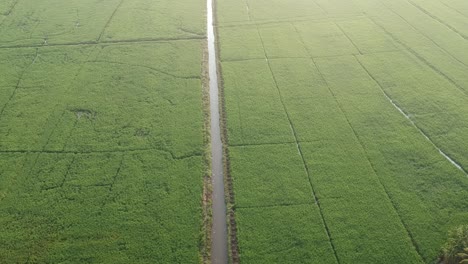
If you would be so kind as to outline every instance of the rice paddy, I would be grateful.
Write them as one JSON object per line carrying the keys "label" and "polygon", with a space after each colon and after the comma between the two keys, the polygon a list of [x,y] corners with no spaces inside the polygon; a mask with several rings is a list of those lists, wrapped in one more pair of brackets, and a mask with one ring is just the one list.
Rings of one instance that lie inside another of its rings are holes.
{"label": "rice paddy", "polygon": [[221,137],[224,156],[213,157],[224,163],[227,212],[211,211],[210,156],[211,143],[221,152],[219,143],[210,142],[210,116],[208,83],[207,38],[207,1],[100,0],[4,0],[0,5],[0,263],[211,263],[211,229],[217,214],[226,214],[230,263],[436,263],[449,231],[468,222],[468,2],[461,0],[214,0],[221,130],[216,137]]}
{"label": "rice paddy", "polygon": [[335,1],[241,1],[223,0],[218,3],[220,57],[225,94],[226,123],[231,174],[235,199],[232,205],[235,210],[240,263],[431,263],[436,260],[448,230],[465,222],[468,217],[466,164],[467,118],[463,113],[467,108],[465,57],[468,53],[466,38],[463,33],[468,19],[455,5],[466,5],[460,1]]}
{"label": "rice paddy", "polygon": [[0,258],[3,263],[197,263],[201,258],[203,221],[202,194],[206,171],[202,75],[203,36],[205,31],[203,2],[189,1],[177,4],[167,1],[158,3],[171,9],[163,9],[152,1],[45,1],[17,1],[1,5],[3,15],[0,30],[0,92]]}

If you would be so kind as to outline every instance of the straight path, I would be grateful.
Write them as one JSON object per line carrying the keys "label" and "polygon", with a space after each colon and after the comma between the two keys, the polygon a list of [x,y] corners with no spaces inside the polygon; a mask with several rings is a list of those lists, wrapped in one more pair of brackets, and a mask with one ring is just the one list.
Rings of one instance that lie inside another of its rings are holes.
{"label": "straight path", "polygon": [[213,185],[213,204],[212,219],[213,223],[212,230],[212,248],[211,256],[213,264],[224,264],[228,263],[227,229],[226,207],[224,189],[223,160],[223,156],[221,136],[218,87],[217,65],[215,39],[213,20],[213,0],[207,0],[207,26],[208,48],[209,71],[210,85],[210,102],[211,130],[212,175]]}

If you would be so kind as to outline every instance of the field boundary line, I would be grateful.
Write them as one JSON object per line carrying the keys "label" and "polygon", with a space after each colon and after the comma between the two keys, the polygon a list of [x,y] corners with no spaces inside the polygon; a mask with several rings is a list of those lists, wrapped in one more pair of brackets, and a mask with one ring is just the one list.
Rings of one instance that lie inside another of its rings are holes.
{"label": "field boundary line", "polygon": [[258,26],[273,24],[293,23],[306,22],[318,23],[336,21],[345,21],[349,20],[366,18],[365,13],[360,13],[362,14],[352,16],[342,17],[331,17],[313,18],[317,16],[301,16],[286,18],[279,20],[264,19],[256,20],[252,20],[234,21],[226,22],[222,25],[219,25],[220,28],[241,27],[253,26],[260,25]]}
{"label": "field boundary line", "polygon": [[305,205],[314,205],[314,203],[306,202],[304,203],[299,203],[281,204],[263,205],[242,206],[236,206],[236,209],[248,209],[265,208],[284,207],[302,206]]}
{"label": "field boundary line", "polygon": [[250,147],[267,146],[284,145],[295,144],[295,142],[293,141],[289,142],[283,142],[261,143],[251,143],[233,144],[228,145],[231,147]]}
{"label": "field boundary line", "polygon": [[21,0],[16,0],[13,4],[13,6],[12,4],[10,8],[5,14],[5,16],[9,16],[12,12],[19,2]]}
{"label": "field boundary line", "polygon": [[242,115],[241,111],[241,107],[240,102],[241,100],[238,94],[236,94],[237,102],[238,114],[239,124],[241,140],[241,144],[243,145],[245,144],[244,139],[245,135],[244,134],[244,128]]}
{"label": "field boundary line", "polygon": [[468,176],[468,172],[454,159],[452,158],[438,147],[430,138],[427,133],[422,130],[411,118],[390,96],[383,88],[379,81],[376,79],[362,63],[359,59],[355,57],[356,60],[366,72],[369,77],[373,79],[374,83],[375,82],[386,99],[401,113],[412,125],[428,142],[430,142],[433,147],[448,161],[454,166]]}
{"label": "field boundary line", "polygon": [[424,262],[424,259],[420,252],[420,249],[413,236],[406,224],[403,220],[397,209],[397,208],[386,187],[381,180],[374,166],[369,157],[369,155],[362,141],[355,130],[341,104],[320,70],[320,69],[313,58],[312,61],[314,64],[322,79],[325,83],[330,93],[340,110],[342,114],[345,118],[349,127],[353,131],[354,136],[364,152],[367,161],[374,173],[375,178],[377,179],[393,209],[395,213],[406,232],[410,240],[415,251]]}
{"label": "field boundary line", "polygon": [[[291,142],[271,142],[259,143],[255,143],[235,144],[231,144],[228,146],[233,147],[256,147],[267,146],[284,145],[288,145],[297,143],[294,141],[289,141]],[[329,140],[331,139],[319,139],[317,140],[298,140],[299,143],[315,143],[323,141]]]}
{"label": "field boundary line", "polygon": [[24,69],[21,73],[15,86],[10,96],[3,106],[0,111],[0,120],[2,119],[4,112],[7,107],[13,98],[16,94],[17,91],[20,86],[21,81],[23,80],[24,76],[29,69],[35,62],[39,55],[38,49],[36,48],[35,54],[33,59],[31,63],[27,66]]}
{"label": "field boundary line", "polygon": [[[57,128],[62,121],[64,116],[65,116],[66,112],[66,110],[63,110],[62,113],[58,119],[58,120],[53,127],[53,128],[50,133],[47,137],[46,141],[43,146],[42,149],[43,150],[45,150],[49,143],[52,137],[52,136],[55,132]],[[46,121],[46,125],[43,128],[45,132],[47,124],[47,122]],[[64,150],[64,148],[61,149]]]}
{"label": "field boundary line", "polygon": [[106,30],[110,24],[111,21],[114,17],[117,11],[120,7],[123,4],[124,0],[121,0],[114,10],[113,12],[107,21],[102,30],[96,41],[99,43]]}
{"label": "field boundary line", "polygon": [[[69,132],[65,138],[64,145],[63,143],[62,151],[65,151],[66,147],[67,148],[69,141],[72,137],[76,129],[76,127],[78,123],[78,118],[76,118]],[[63,120],[59,119],[56,124],[55,127],[57,127],[60,123]],[[53,130],[48,137],[51,138],[53,134]],[[46,144],[43,149],[44,150],[46,146]],[[65,114],[65,111],[64,112]]]}
{"label": "field boundary line", "polygon": [[[318,56],[292,57],[269,57],[269,60],[281,60],[292,59],[290,60],[299,59],[305,59],[310,60],[311,58],[315,59],[324,58],[336,58],[353,56],[355,54],[344,54],[340,55],[332,55]],[[234,59],[227,59],[221,60],[221,62],[226,63],[242,62],[247,61],[252,61],[263,60],[266,58],[262,57],[264,58],[256,58]],[[402,50],[389,50],[385,51],[371,52],[362,53],[359,55],[369,55],[382,54],[399,52]],[[294,26],[293,22],[291,24]],[[357,48],[355,49],[359,52]]]}
{"label": "field boundary line", "polygon": [[[10,4],[10,8],[4,13],[1,15],[5,16],[5,17],[10,15],[15,8],[19,1],[20,0],[16,0],[11,6]],[[0,22],[0,26],[4,24],[3,23],[4,19],[1,24]]]}
{"label": "field boundary line", "polygon": [[2,15],[4,16],[2,20],[0,22],[0,28],[5,23],[6,19],[6,17],[8,17],[13,11],[20,0],[17,0],[11,5],[9,10],[3,14]]}
{"label": "field boundary line", "polygon": [[133,149],[111,150],[105,150],[83,151],[78,151],[69,150],[71,151],[49,150],[0,150],[0,154],[16,154],[14,153],[23,154],[33,153],[46,154],[83,154],[81,155],[89,154],[112,153],[126,153],[130,152],[149,151],[157,151],[167,153],[170,155],[173,160],[178,160],[185,159],[193,157],[199,157],[203,155],[200,153],[194,153],[178,156],[175,155],[169,151],[164,149],[154,148],[137,148]]}
{"label": "field boundary line", "polygon": [[322,223],[327,235],[328,241],[331,247],[334,254],[335,259],[338,264],[341,264],[334,244],[331,235],[328,225],[324,217],[323,210],[317,197],[315,188],[312,182],[311,178],[311,174],[307,165],[300,143],[298,139],[297,133],[286,106],[284,102],[282,94],[275,76],[274,75],[264,44],[264,42],[259,29],[257,25],[257,32],[260,38],[262,45],[266,61],[271,75],[274,82],[282,105],[288,120],[297,148],[303,164],[304,170],[305,170],[312,193],[312,197],[319,210],[319,213],[321,217]]}
{"label": "field boundary line", "polygon": [[19,45],[1,46],[0,42],[0,49],[9,49],[32,48],[45,48],[50,47],[73,46],[88,46],[99,45],[103,46],[108,45],[140,44],[151,43],[163,43],[177,41],[185,41],[204,40],[206,37],[182,37],[178,38],[165,38],[143,39],[136,39],[104,41],[100,42],[92,41],[74,42],[64,43],[55,43],[41,44]]}
{"label": "field boundary line", "polygon": [[251,11],[250,6],[248,1],[250,0],[244,0],[245,2],[246,7],[249,19],[249,22],[252,22],[251,12],[250,9]]}
{"label": "field boundary line", "polygon": [[103,212],[104,208],[108,203],[113,190],[114,185],[117,179],[121,172],[121,170],[123,166],[125,157],[125,153],[122,153],[122,155],[120,159],[119,164],[116,171],[113,175],[110,183],[103,186],[109,186],[108,191],[100,206],[99,213],[98,211],[99,216]]}
{"label": "field boundary line", "polygon": [[147,69],[158,72],[159,73],[165,75],[170,76],[174,78],[181,79],[194,79],[199,80],[201,79],[200,76],[181,76],[169,73],[159,69],[153,67],[142,65],[127,63],[111,61],[97,60],[91,60],[93,61],[88,61],[85,63],[98,63],[124,65],[128,66],[139,67]]}
{"label": "field boundary line", "polygon": [[[222,62],[239,62],[250,61],[265,60],[264,56],[263,58],[255,58],[237,59],[224,59],[220,61]],[[271,60],[278,59],[308,59],[308,57],[273,57],[275,58],[270,58]]]}
{"label": "field boundary line", "polygon": [[[343,34],[350,42],[356,49],[359,53],[361,56],[363,53],[359,48],[349,36],[342,28],[339,24],[335,22],[334,24],[336,25]],[[304,46],[304,42],[302,42],[303,44]],[[297,29],[296,32],[298,32]]]}
{"label": "field boundary line", "polygon": [[324,14],[328,16],[330,15],[328,11],[324,8],[323,8],[321,4],[319,4],[316,0],[312,0],[313,3],[318,7],[319,7],[319,8]]}
{"label": "field boundary line", "polygon": [[71,160],[66,167],[66,170],[64,175],[62,179],[59,184],[53,186],[49,186],[42,189],[40,190],[46,191],[55,189],[63,187],[65,183],[68,178],[68,176],[70,172],[71,168],[75,162],[76,158],[76,156],[74,155]]}
{"label": "field boundary line", "polygon": [[161,42],[181,41],[198,40],[204,40],[207,38],[204,36],[195,36],[185,37],[181,36],[183,37],[169,37],[163,38],[165,37],[159,38],[152,38],[145,39],[147,38],[136,39],[132,39],[124,40],[126,39],[118,40],[112,40],[104,41],[94,44],[108,44],[137,43],[156,42],[154,43]]}

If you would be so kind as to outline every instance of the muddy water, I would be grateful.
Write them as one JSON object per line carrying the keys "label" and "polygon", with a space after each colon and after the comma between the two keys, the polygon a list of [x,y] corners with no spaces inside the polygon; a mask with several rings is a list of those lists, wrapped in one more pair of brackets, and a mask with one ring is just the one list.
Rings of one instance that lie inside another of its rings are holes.
{"label": "muddy water", "polygon": [[224,190],[223,158],[220,123],[220,119],[218,87],[217,65],[215,39],[213,20],[213,0],[207,0],[207,27],[209,64],[210,92],[211,135],[212,168],[213,200],[213,206],[212,219],[213,223],[212,230],[212,243],[211,256],[213,264],[228,264],[227,226],[226,209]]}

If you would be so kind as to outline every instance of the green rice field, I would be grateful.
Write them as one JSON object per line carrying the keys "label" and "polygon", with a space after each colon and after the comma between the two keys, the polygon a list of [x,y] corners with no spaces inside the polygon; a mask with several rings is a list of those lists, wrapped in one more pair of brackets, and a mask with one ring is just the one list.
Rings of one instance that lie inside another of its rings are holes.
{"label": "green rice field", "polygon": [[[225,98],[225,112],[231,175],[233,182],[239,256],[241,263],[435,263],[449,229],[468,222],[468,37],[468,2],[460,0],[323,0],[307,1],[219,0],[217,10],[220,57]],[[457,167],[441,154],[439,150],[454,162]]]}
{"label": "green rice field", "polygon": [[203,178],[206,165],[203,158],[205,147],[202,77],[202,60],[205,30],[205,9],[203,1],[156,1],[145,0],[123,1],[76,0],[68,1],[51,0],[29,1],[3,1],[0,5],[0,140],[0,263],[198,263],[201,252]]}
{"label": "green rice field", "polygon": [[[216,42],[220,93],[221,129],[224,151],[225,186],[229,237],[229,263],[268,264],[437,263],[449,231],[468,222],[468,0],[214,0]],[[0,263],[112,263],[223,263],[210,259],[212,219],[218,212],[211,212],[210,149],[207,44],[207,2],[203,0],[1,0],[0,5]]]}

